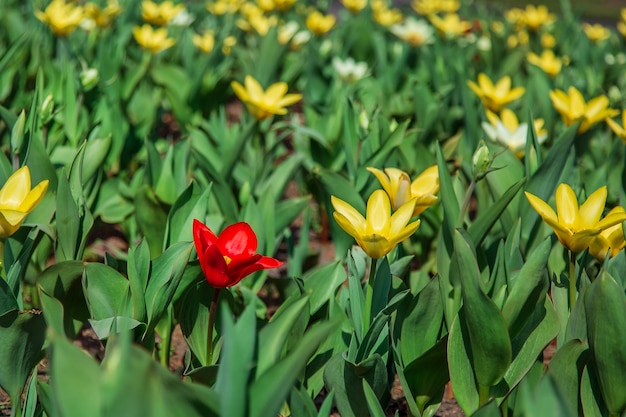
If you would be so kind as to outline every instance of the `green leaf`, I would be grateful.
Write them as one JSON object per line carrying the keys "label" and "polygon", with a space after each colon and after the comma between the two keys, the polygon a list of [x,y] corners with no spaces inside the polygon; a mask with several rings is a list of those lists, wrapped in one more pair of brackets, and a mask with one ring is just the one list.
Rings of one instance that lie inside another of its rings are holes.
{"label": "green leaf", "polygon": [[391,287],[391,274],[389,264],[387,257],[384,257],[379,261],[372,259],[372,262],[376,262],[378,263],[375,276],[373,290],[373,295],[371,309],[371,317],[374,317],[386,307],[389,299],[389,294]]}
{"label": "green leaf", "polygon": [[166,227],[164,249],[175,243],[182,241],[193,241],[193,220],[198,219],[204,221],[207,209],[209,195],[212,187],[210,186],[199,192],[197,185],[192,183],[177,198],[169,212]]}
{"label": "green leaf", "polygon": [[0,318],[9,313],[15,311],[19,309],[18,303],[16,298],[9,286],[7,282],[2,278],[0,281]]}
{"label": "green leaf", "polygon": [[369,412],[371,417],[385,417],[386,415],[376,395],[369,384],[366,379],[362,379],[362,385]]}
{"label": "green leaf", "polygon": [[310,313],[313,315],[334,297],[337,290],[346,280],[346,271],[340,260],[338,260],[316,268],[307,273],[303,278],[304,282],[304,288],[305,292],[310,294]]}
{"label": "green leaf", "polygon": [[186,341],[195,356],[201,364],[212,365],[208,361],[207,349],[208,337],[209,310],[215,289],[203,281],[194,286],[191,286],[182,296],[177,318]]}
{"label": "green leaf", "polygon": [[337,328],[337,322],[331,321],[322,324],[313,328],[306,333],[299,344],[282,360],[270,368],[251,384],[249,391],[250,395],[250,417],[263,417],[276,415],[287,397],[292,386],[298,377],[304,370],[307,363],[316,351],[319,345]]}
{"label": "green leaf", "polygon": [[363,341],[364,333],[369,325],[364,323],[363,320],[365,309],[365,298],[361,284],[360,277],[357,271],[355,260],[351,251],[348,255],[348,281],[349,303],[350,315],[357,340],[358,342]]}
{"label": "green leaf", "polygon": [[585,293],[584,298],[587,326],[588,341],[599,386],[608,409],[612,415],[621,415],[626,409],[626,359],[626,309],[626,296],[623,290],[607,272],[603,272],[591,285]]}
{"label": "green leaf", "polygon": [[405,395],[410,395],[421,414],[432,399],[441,397],[446,384],[450,378],[448,371],[447,354],[447,339],[442,339],[428,350],[403,367],[401,382],[404,378],[403,386],[406,390]]}
{"label": "green leaf", "polygon": [[[443,308],[440,291],[439,279],[436,275],[411,301],[410,304],[405,304],[398,309],[396,321],[400,321],[395,326],[400,326],[399,343],[399,348],[402,358],[403,363],[408,364],[418,358],[432,347],[437,341],[442,324],[443,316]],[[415,335],[420,335],[420,337],[415,337]]]}
{"label": "green leaf", "polygon": [[568,408],[572,410],[577,410],[579,406],[581,387],[581,378],[585,364],[588,360],[588,348],[587,344],[573,338],[567,342],[557,350],[548,365],[547,374],[552,376],[555,382],[563,396],[563,401],[568,404]]}
{"label": "green leaf", "polygon": [[581,380],[580,400],[581,402],[583,415],[586,417],[604,417],[608,415],[608,411],[602,397],[602,395],[598,380],[593,369],[590,369],[589,363],[583,370]]}
{"label": "green leaf", "polygon": [[21,394],[28,378],[37,364],[43,357],[43,346],[46,334],[46,326],[43,316],[29,313],[23,313],[15,310],[0,317],[0,356],[0,387],[8,393],[11,398],[12,402],[21,401]]}
{"label": "green leaf", "polygon": [[546,239],[543,243],[535,248],[513,282],[508,296],[502,309],[502,314],[508,326],[510,338],[514,338],[519,332],[532,315],[532,313],[539,304],[542,303],[549,287],[549,281],[547,275],[547,264],[551,246],[551,239]]}
{"label": "green leaf", "polygon": [[285,348],[285,343],[290,333],[299,328],[305,329],[309,318],[309,296],[298,296],[286,300],[272,317],[270,322],[258,333],[258,343],[260,347],[260,352],[257,363],[256,375],[261,375],[278,362]]}
{"label": "green leaf", "polygon": [[496,223],[510,203],[525,183],[525,179],[522,179],[509,188],[496,202],[485,210],[481,210],[477,218],[468,228],[468,232],[471,237],[473,242],[479,247],[483,241],[495,223]]}
{"label": "green leaf", "polygon": [[440,190],[439,195],[440,199],[440,203],[444,210],[444,223],[449,230],[452,230],[456,227],[462,225],[458,224],[460,215],[460,206],[455,193],[452,179],[448,170],[446,162],[439,146],[437,146],[436,150],[438,170],[438,174],[440,185]]}
{"label": "green leaf", "polygon": [[[453,262],[462,285],[463,306],[459,318],[462,331],[467,333],[467,339],[464,338],[465,348],[471,353],[472,365],[475,371],[476,381],[481,387],[489,387],[496,384],[504,375],[511,362],[511,343],[505,321],[495,303],[482,292],[480,284],[481,276],[472,248],[465,238],[457,231],[454,238],[455,254]],[[463,346],[451,345],[450,349],[463,349]]]}
{"label": "green leaf", "polygon": [[[544,376],[538,384],[534,386],[528,383],[522,385],[518,391],[517,402],[521,403],[521,407],[524,411],[523,415],[529,417],[533,416],[544,415],[548,409],[551,416],[560,417],[569,417],[577,415],[576,409],[569,408],[561,390],[559,389],[558,382],[552,375],[549,374]],[[587,413],[584,417],[590,417]]]}
{"label": "green leaf", "polygon": [[[148,415],[154,417],[180,416],[195,417],[220,417],[219,406],[223,401],[215,391],[199,384],[184,382],[177,376],[156,362],[145,350],[130,343],[130,335],[123,334],[107,344],[107,351],[101,369],[101,388],[104,400],[103,416],[133,416]],[[74,402],[89,402],[87,401],[77,401],[75,396]],[[82,379],[74,377],[77,382]],[[95,415],[87,413],[82,416]]]}
{"label": "green leaf", "polygon": [[150,267],[150,255],[148,246],[146,241],[143,238],[138,244],[130,247],[128,253],[127,272],[133,307],[133,317],[138,320],[144,322],[147,320],[146,304],[145,295],[145,291],[149,277]]}
{"label": "green leaf", "polygon": [[152,262],[151,273],[145,292],[145,296],[148,320],[148,327],[144,336],[148,335],[154,328],[171,302],[181,280],[193,247],[192,243],[184,242],[180,242],[171,246],[160,256]]}
{"label": "green leaf", "polygon": [[104,416],[103,409],[103,394],[101,388],[101,379],[98,364],[77,346],[62,337],[58,337],[53,342],[50,368],[51,378],[51,391],[55,405],[60,415],[69,417],[90,416]]}
{"label": "green leaf", "polygon": [[496,401],[492,399],[482,406],[475,412],[470,417],[501,417],[502,415]]}
{"label": "green leaf", "polygon": [[152,188],[147,185],[143,185],[136,191],[135,198],[135,217],[138,226],[145,237],[150,249],[150,253],[153,258],[161,254],[162,250],[165,232],[163,225],[167,223],[167,209],[163,206]]}
{"label": "green leaf", "polygon": [[114,269],[104,264],[90,262],[85,264],[85,272],[83,280],[83,284],[84,292],[92,319],[101,320],[125,314],[130,309],[128,304],[130,296],[129,291],[129,281]]}
{"label": "green leaf", "polygon": [[70,189],[70,184],[63,170],[58,179],[56,220],[57,228],[57,246],[58,250],[57,254],[59,261],[72,260],[76,259],[79,249],[79,241],[81,240],[80,231],[80,215],[79,208],[74,198]]}
{"label": "green leaf", "polygon": [[366,379],[372,388],[377,397],[380,397],[387,388],[387,373],[385,364],[380,355],[376,354],[362,362],[358,364],[354,364],[347,361],[344,354],[338,353],[331,358],[327,363],[324,372],[324,381],[327,389],[335,391],[335,403],[342,417],[358,417],[368,415],[368,410],[364,392],[363,391],[361,379]]}
{"label": "green leaf", "polygon": [[221,351],[219,368],[215,387],[220,396],[228,400],[220,403],[220,415],[236,417],[243,417],[247,415],[250,404],[248,381],[253,364],[256,336],[255,304],[249,304],[235,325],[228,308],[222,308],[223,345]]}

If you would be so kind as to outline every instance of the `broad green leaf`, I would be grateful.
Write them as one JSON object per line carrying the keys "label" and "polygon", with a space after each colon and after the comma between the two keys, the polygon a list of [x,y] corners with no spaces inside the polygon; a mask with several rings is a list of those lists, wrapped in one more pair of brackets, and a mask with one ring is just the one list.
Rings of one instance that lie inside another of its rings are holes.
{"label": "broad green leaf", "polygon": [[249,389],[250,397],[249,417],[263,417],[276,415],[287,397],[292,386],[300,374],[304,372],[306,364],[316,351],[318,347],[331,333],[336,328],[337,323],[331,321],[315,327],[305,333],[300,343],[283,359],[274,365],[253,382]]}
{"label": "broad green leaf", "polygon": [[385,364],[380,355],[376,354],[364,361],[358,364],[353,364],[347,361],[344,354],[338,353],[327,362],[324,374],[324,381],[327,389],[335,391],[335,403],[342,417],[357,417],[369,415],[364,392],[363,391],[361,379],[366,379],[372,388],[377,397],[380,397],[387,387],[387,373]]}
{"label": "broad green leaf", "polygon": [[37,364],[43,357],[44,353],[42,350],[46,334],[46,325],[42,315],[20,312],[14,310],[0,317],[0,356],[0,387],[8,393],[12,401],[21,401],[21,394],[28,378]]}
{"label": "broad green leaf", "polygon": [[385,417],[386,415],[376,395],[369,384],[366,379],[362,379],[362,384],[363,390],[367,404],[367,407],[370,413],[369,415],[372,417]]}
{"label": "broad green leaf", "polygon": [[312,316],[316,312],[332,299],[333,299],[338,288],[346,279],[346,272],[340,260],[338,260],[316,268],[308,273],[303,277],[304,283],[304,291],[310,294],[310,312]]}
{"label": "broad green leaf", "polygon": [[420,412],[423,413],[427,405],[435,398],[441,398],[445,385],[450,379],[448,371],[447,354],[447,339],[442,339],[431,348],[409,363],[405,365],[402,371],[405,382],[406,395],[411,395]]}
{"label": "broad green leaf", "polygon": [[608,273],[603,272],[591,285],[585,293],[584,299],[587,324],[588,342],[595,369],[597,373],[597,380],[608,409],[612,415],[621,415],[626,409],[626,360],[626,301],[626,296],[623,290]]}
{"label": "broad green leaf", "polygon": [[547,275],[547,264],[550,251],[551,243],[550,239],[546,239],[543,243],[535,248],[517,275],[511,286],[509,295],[502,309],[502,314],[508,326],[510,337],[513,338],[518,334],[533,314],[533,312],[538,305],[542,304],[549,287],[549,281]]}
{"label": "broad green leaf", "polygon": [[373,295],[371,309],[370,313],[373,318],[386,307],[389,299],[389,294],[391,287],[391,273],[387,257],[384,257],[378,261],[372,259],[372,262],[377,262],[377,266],[373,288]]}
{"label": "broad green leaf", "polygon": [[589,363],[583,368],[581,380],[580,395],[580,400],[582,408],[582,412],[585,417],[604,417],[610,415],[603,400],[599,382],[593,369],[590,369]]}
{"label": "broad green leaf", "polygon": [[135,217],[138,227],[145,237],[150,249],[151,258],[154,258],[161,254],[163,245],[165,230],[164,226],[167,221],[167,210],[159,200],[153,189],[147,185],[143,185],[136,191],[135,198]]}
{"label": "broad green leaf", "polygon": [[88,416],[104,416],[103,409],[103,395],[101,387],[101,378],[98,364],[77,346],[62,337],[58,337],[53,342],[50,368],[51,378],[51,391],[55,405],[59,411],[59,415],[70,417]]}
{"label": "broad green leaf", "polygon": [[369,323],[364,323],[363,318],[366,307],[365,304],[365,299],[360,279],[352,253],[350,253],[347,258],[348,262],[348,279],[349,307],[350,315],[357,340],[359,342],[363,340],[364,334],[369,326]]}
{"label": "broad green leaf", "polygon": [[444,222],[448,230],[452,230],[459,225],[460,207],[454,189],[451,177],[447,167],[447,164],[439,147],[436,148],[437,154],[438,175],[440,184],[440,191],[439,193],[440,203],[444,210]]}
{"label": "broad green leaf", "polygon": [[[505,321],[500,311],[493,301],[484,294],[480,284],[481,276],[472,248],[465,238],[457,231],[454,238],[455,254],[453,262],[462,285],[463,305],[460,326],[467,335],[465,349],[471,351],[472,365],[475,372],[476,382],[483,387],[489,387],[496,384],[504,375],[511,362],[511,343]],[[455,345],[450,345],[450,349],[463,349],[463,346]]]}
{"label": "broad green leaf", "polygon": [[189,288],[182,296],[177,318],[186,341],[194,355],[198,359],[201,364],[208,365],[208,355],[207,350],[209,314],[210,305],[212,300],[215,289],[205,282],[201,282],[196,285]]}
{"label": "broad green leaf", "polygon": [[[400,322],[399,347],[403,363],[408,364],[419,357],[433,346],[437,340],[441,328],[443,317],[443,307],[440,292],[439,279],[437,276],[414,297],[410,303],[400,306],[396,320]],[[415,335],[421,335],[416,338]]]}
{"label": "broad green leaf", "polygon": [[502,415],[496,401],[492,399],[482,406],[475,412],[470,417],[501,417]]}
{"label": "broad green leaf", "polygon": [[0,279],[0,318],[9,313],[15,311],[19,309],[18,303],[15,296],[4,279]]}
{"label": "broad green leaf", "polygon": [[[106,355],[101,367],[101,387],[104,406],[101,416],[119,416],[123,415],[134,416],[147,415],[155,417],[179,416],[196,417],[219,417],[219,406],[223,401],[216,392],[202,385],[185,382],[155,361],[145,350],[130,343],[130,335],[122,333],[120,337],[108,343]],[[78,382],[81,378],[75,378]]]}
{"label": "broad green leaf", "polygon": [[147,284],[145,296],[148,320],[148,328],[145,335],[152,331],[171,302],[181,280],[193,247],[192,243],[184,242],[180,242],[171,246],[160,256],[152,262],[151,271],[151,275]]}
{"label": "broad green leaf", "polygon": [[269,323],[258,332],[258,343],[260,347],[260,352],[258,357],[256,374],[260,376],[278,362],[285,348],[285,343],[290,333],[298,328],[305,328],[308,322],[309,312],[309,296],[302,296],[286,300],[272,317]]}
{"label": "broad green leaf", "polygon": [[[246,308],[235,325],[229,308],[222,308],[220,312],[222,316],[223,344],[221,351],[219,368],[215,388],[220,397],[227,400],[220,402],[220,416],[240,417],[249,416],[253,413],[251,389],[248,382],[253,365],[256,337],[256,329],[255,306],[251,303]],[[284,388],[289,390],[290,386]]]}
{"label": "broad green leaf", "polygon": [[90,311],[92,319],[101,320],[114,317],[120,315],[124,316],[126,312],[130,312],[131,310],[128,304],[130,300],[129,287],[129,281],[114,269],[106,265],[98,263],[91,262],[85,264],[85,272],[83,280],[83,288],[88,307]]}
{"label": "broad green leaf", "polygon": [[[543,415],[548,411],[550,416],[559,417],[568,417],[577,415],[576,408],[570,408],[558,384],[558,382],[552,375],[548,374],[541,378],[540,383],[533,386],[529,383],[522,383],[518,392],[516,403],[521,403],[520,407],[524,410],[523,416],[528,417]],[[590,417],[586,413],[585,417]]]}
{"label": "broad green leaf", "polygon": [[144,322],[147,320],[145,293],[150,271],[150,255],[148,246],[146,241],[143,238],[138,244],[130,247],[128,253],[127,272],[133,307],[133,317],[138,320]]}
{"label": "broad green leaf", "polygon": [[589,353],[587,344],[577,340],[573,339],[558,348],[548,365],[547,375],[552,375],[563,396],[563,401],[567,403],[569,408],[573,410],[577,410],[579,406],[581,387],[581,378],[585,364],[588,360]]}
{"label": "broad green leaf", "polygon": [[198,219],[203,222],[206,215],[209,195],[211,191],[211,186],[207,187],[201,192],[196,184],[191,183],[178,197],[169,211],[165,234],[164,249],[175,243],[182,241],[193,241],[193,220]]}
{"label": "broad green leaf", "polygon": [[57,232],[57,256],[59,261],[75,260],[79,249],[79,243],[82,238],[81,234],[81,225],[79,208],[74,198],[70,189],[70,184],[63,169],[59,176],[57,194],[57,212],[56,216]]}

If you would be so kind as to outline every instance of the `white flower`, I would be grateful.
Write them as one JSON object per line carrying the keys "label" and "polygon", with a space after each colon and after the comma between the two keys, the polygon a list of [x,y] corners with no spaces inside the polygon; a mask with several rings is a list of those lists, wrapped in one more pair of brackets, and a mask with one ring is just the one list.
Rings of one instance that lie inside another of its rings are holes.
{"label": "white flower", "polygon": [[425,21],[416,19],[412,17],[408,17],[403,23],[391,25],[389,29],[394,35],[410,44],[414,47],[432,43],[434,42],[434,29]]}
{"label": "white flower", "polygon": [[491,50],[492,46],[490,38],[486,36],[482,36],[478,39],[477,43],[477,47],[479,51],[487,52]]}
{"label": "white flower", "polygon": [[[501,113],[500,118],[493,112],[487,110],[487,117],[491,123],[483,122],[482,125],[483,129],[489,138],[507,147],[519,157],[524,155],[527,136],[528,134],[528,123],[519,123],[517,116],[511,110],[504,108]],[[543,119],[536,119],[533,123],[536,131],[539,144],[543,143],[547,137],[547,133],[543,128]]]}
{"label": "white flower", "polygon": [[170,25],[182,27],[185,27],[190,26],[191,23],[195,20],[195,16],[187,11],[187,9],[184,9],[176,15],[170,22]]}
{"label": "white flower", "polygon": [[368,71],[368,65],[364,62],[357,62],[353,59],[349,57],[343,60],[335,56],[332,60],[332,65],[335,70],[341,79],[347,82],[352,84],[361,79],[366,75]]}

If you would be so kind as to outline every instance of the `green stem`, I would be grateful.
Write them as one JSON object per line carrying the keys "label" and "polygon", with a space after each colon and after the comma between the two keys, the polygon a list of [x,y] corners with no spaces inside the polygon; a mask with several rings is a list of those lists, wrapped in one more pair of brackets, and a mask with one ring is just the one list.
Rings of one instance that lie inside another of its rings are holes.
{"label": "green stem", "polygon": [[570,251],[569,276],[569,301],[570,311],[573,309],[576,302],[577,295],[576,290],[576,252]]}
{"label": "green stem", "polygon": [[164,367],[169,368],[170,353],[172,342],[172,334],[173,330],[172,327],[173,319],[172,314],[173,314],[171,306],[169,306],[162,320],[166,320],[165,325],[166,326],[165,331],[161,331],[161,344],[159,352],[159,356],[160,362]]}
{"label": "green stem", "polygon": [[366,288],[365,310],[364,331],[364,335],[370,327],[372,317],[371,316],[372,305],[373,299],[373,291],[376,272],[376,268],[377,260],[372,258],[371,261],[367,287]]}
{"label": "green stem", "polygon": [[485,386],[479,385],[479,407],[480,407],[487,403],[490,397],[489,390],[490,386]]}
{"label": "green stem", "polygon": [[468,188],[461,206],[461,209],[459,213],[459,218],[457,224],[459,226],[463,224],[463,220],[467,211],[468,210],[472,195],[476,186],[476,181],[472,180]]}
{"label": "green stem", "polygon": [[219,296],[221,289],[219,288],[214,288],[213,297],[210,307],[209,314],[209,320],[207,340],[207,361],[206,366],[210,366],[212,364],[213,344],[213,334],[215,319]]}

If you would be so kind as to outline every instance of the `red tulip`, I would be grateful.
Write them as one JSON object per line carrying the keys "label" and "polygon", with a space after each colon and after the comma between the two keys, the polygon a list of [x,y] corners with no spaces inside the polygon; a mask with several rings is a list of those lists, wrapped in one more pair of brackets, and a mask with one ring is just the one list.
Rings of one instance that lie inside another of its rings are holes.
{"label": "red tulip", "polygon": [[219,236],[215,235],[207,226],[194,218],[193,231],[195,245],[202,270],[207,280],[213,287],[222,288],[233,286],[248,275],[260,270],[279,267],[283,263],[276,259],[255,253],[258,246],[257,238],[250,225],[244,222],[235,223],[225,228]]}

